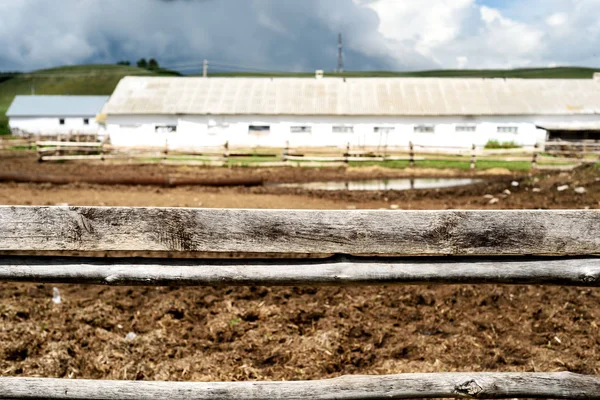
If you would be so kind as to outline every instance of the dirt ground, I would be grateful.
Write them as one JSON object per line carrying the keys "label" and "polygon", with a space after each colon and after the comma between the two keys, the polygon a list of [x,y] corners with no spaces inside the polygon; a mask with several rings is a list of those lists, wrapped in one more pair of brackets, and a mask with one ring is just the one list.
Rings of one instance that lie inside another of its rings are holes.
{"label": "dirt ground", "polygon": [[[217,288],[117,288],[97,286],[58,285],[63,303],[52,303],[53,285],[0,283],[0,376],[22,376],[199,381],[319,379],[347,374],[379,374],[411,372],[474,371],[570,371],[600,375],[599,289],[526,286],[399,286],[332,288],[291,287],[279,288],[247,287]],[[111,186],[80,184],[65,185],[0,183],[0,204],[45,205],[63,204],[84,205],[355,209],[372,208],[405,209],[600,208],[600,169],[587,168],[565,173],[512,174],[505,171],[491,171],[482,183],[453,189],[373,192],[339,192],[305,191],[268,186],[234,188]],[[378,168],[350,169],[240,169],[121,165],[39,164],[30,156],[0,155],[0,171],[80,175],[164,175],[215,177],[261,176],[267,183],[401,177],[411,175],[453,175],[470,176],[470,172],[389,170]],[[576,187],[585,187],[586,194],[575,193]]]}

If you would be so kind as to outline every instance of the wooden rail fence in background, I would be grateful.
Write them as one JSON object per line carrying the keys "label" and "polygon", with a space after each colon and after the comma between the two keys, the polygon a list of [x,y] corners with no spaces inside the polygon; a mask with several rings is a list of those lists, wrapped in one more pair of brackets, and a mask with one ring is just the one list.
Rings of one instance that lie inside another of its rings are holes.
{"label": "wooden rail fence in background", "polygon": [[73,142],[77,143],[82,142],[91,142],[98,143],[99,139],[97,134],[79,134],[45,135],[33,135],[23,134],[23,135],[4,137],[0,137],[0,150],[9,150],[17,148],[28,148],[32,151],[36,146],[36,142],[41,141],[51,141],[64,143],[65,142]]}
{"label": "wooden rail fence in background", "polygon": [[596,140],[565,141],[557,140],[546,141],[545,148],[545,152],[549,154],[563,155],[568,154],[581,156],[588,155],[596,155],[600,154],[600,141]]}
{"label": "wooden rail fence in background", "polygon": [[98,142],[76,142],[40,141],[36,143],[39,161],[110,160],[125,160],[138,163],[167,163],[209,165],[213,166],[234,165],[248,163],[250,158],[257,166],[308,166],[317,165],[330,166],[361,162],[407,161],[410,167],[421,161],[462,161],[470,162],[471,169],[475,169],[478,161],[530,162],[533,168],[537,168],[540,161],[566,163],[598,163],[598,156],[591,159],[580,155],[576,157],[571,153],[557,157],[541,154],[537,146],[531,149],[482,149],[474,145],[468,150],[458,147],[434,147],[418,146],[411,143],[405,147],[362,147],[354,148],[347,144],[346,149],[332,148],[293,148],[288,145],[283,148],[251,148],[233,147],[226,143],[222,146],[194,148],[146,147],[120,147]]}
{"label": "wooden rail fence in background", "polygon": [[[328,285],[450,283],[556,284],[600,287],[600,210],[518,211],[346,211],[65,207],[0,207],[0,273],[0,280],[8,281],[129,285],[273,285],[324,284]],[[491,398],[500,399],[519,398],[600,399],[600,378],[564,372],[550,373],[491,373],[470,373],[406,374],[379,376],[348,376],[318,381],[208,383],[194,382],[143,382],[0,377],[0,399],[46,398],[59,399],[278,399]],[[68,255],[85,253],[85,257]]]}
{"label": "wooden rail fence in background", "polygon": [[23,135],[9,139],[0,138],[0,149],[28,148],[33,149],[37,147],[40,161],[97,160],[128,160],[132,162],[158,162],[212,165],[224,165],[243,157],[259,157],[280,158],[280,161],[270,160],[270,166],[298,165],[299,162],[328,163],[346,164],[350,162],[407,161],[412,166],[418,161],[428,160],[437,161],[454,160],[470,156],[471,166],[476,167],[477,160],[500,161],[529,161],[535,169],[539,162],[595,163],[600,161],[600,141],[589,140],[573,141],[550,140],[545,143],[543,148],[486,149],[476,146],[471,150],[463,147],[423,146],[410,143],[406,146],[347,146],[345,150],[333,147],[317,148],[304,148],[285,146],[285,148],[266,148],[231,146],[228,142],[220,146],[193,148],[172,148],[168,145],[156,147],[119,147],[100,142],[97,134],[65,134],[63,135]]}
{"label": "wooden rail fence in background", "polygon": [[28,148],[32,149],[37,148],[39,161],[112,161],[124,160],[130,163],[159,163],[216,166],[231,165],[245,165],[253,161],[256,166],[338,166],[350,163],[368,162],[407,161],[410,167],[421,161],[459,161],[463,158],[475,170],[478,161],[523,162],[530,162],[533,168],[544,168],[544,164],[580,164],[600,162],[600,141],[546,141],[543,152],[542,148],[486,149],[473,145],[471,149],[461,147],[427,146],[415,145],[411,142],[406,146],[352,146],[348,143],[345,149],[332,147],[314,148],[291,147],[288,143],[284,148],[257,148],[232,146],[227,142],[219,146],[192,148],[173,148],[168,145],[155,147],[121,147],[99,142],[97,135],[56,135],[54,136],[30,136],[8,140],[0,138],[0,149]]}

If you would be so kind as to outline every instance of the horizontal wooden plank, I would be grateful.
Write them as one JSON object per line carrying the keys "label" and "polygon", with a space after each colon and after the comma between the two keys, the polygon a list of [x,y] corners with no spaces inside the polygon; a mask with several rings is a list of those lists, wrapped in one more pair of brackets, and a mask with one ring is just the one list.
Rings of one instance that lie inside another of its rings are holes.
{"label": "horizontal wooden plank", "polygon": [[26,399],[36,398],[74,400],[117,399],[127,400],[198,399],[226,400],[237,399],[251,400],[284,399],[337,399],[341,400],[360,399],[364,400],[375,399],[474,398],[499,399],[524,398],[580,399],[595,400],[600,399],[600,378],[564,372],[554,373],[459,373],[413,374],[378,376],[348,376],[332,379],[315,381],[207,383],[193,382],[104,381],[32,378],[0,378],[0,399]]}
{"label": "horizontal wooden plank", "polygon": [[403,211],[355,210],[349,211],[214,209],[100,207],[42,207],[2,206],[0,210],[0,250],[41,251],[61,250],[86,251],[240,252],[399,255],[587,255],[600,253],[600,210],[567,211],[563,210],[449,211]]}
{"label": "horizontal wooden plank", "polygon": [[72,142],[50,141],[38,141],[35,145],[42,147],[46,146],[59,147],[103,147],[103,143],[99,142]]}
{"label": "horizontal wooden plank", "polygon": [[210,260],[196,259],[179,260],[173,259],[86,258],[64,257],[0,257],[0,281],[125,285],[190,286],[213,285],[345,285],[374,284],[461,284],[471,283],[522,284],[546,284],[600,287],[600,258],[484,259],[473,257],[442,258],[438,257],[393,259],[372,257],[364,258],[339,256],[327,259]]}

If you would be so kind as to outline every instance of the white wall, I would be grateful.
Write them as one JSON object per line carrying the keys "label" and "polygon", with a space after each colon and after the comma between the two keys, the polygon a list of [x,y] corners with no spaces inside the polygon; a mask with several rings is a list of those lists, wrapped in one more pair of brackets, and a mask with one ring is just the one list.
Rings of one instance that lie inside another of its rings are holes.
{"label": "white wall", "polygon": [[[474,143],[477,147],[483,147],[489,140],[512,141],[524,147],[533,147],[536,143],[543,144],[546,138],[546,131],[537,128],[536,124],[577,121],[594,119],[600,122],[600,116],[584,116],[575,118],[570,116],[532,116],[452,117],[353,117],[301,116],[178,116],[160,115],[138,116],[109,116],[106,125],[106,132],[110,137],[111,143],[117,146],[167,146],[174,148],[221,146],[227,141],[233,147],[253,147],[257,146],[276,147],[284,147],[289,140],[290,147],[319,147],[328,146],[345,147],[349,142],[352,147],[385,145],[392,146],[406,146],[412,141],[415,146],[471,148]],[[263,136],[249,134],[249,125],[270,125],[270,132]],[[435,133],[419,133],[414,131],[414,126],[428,124],[435,126]],[[344,125],[353,126],[354,133],[332,133],[333,125]],[[154,131],[157,125],[166,125],[177,126],[177,132],[163,133]],[[312,126],[312,133],[290,133],[291,126]],[[476,125],[476,132],[456,132],[456,125]],[[496,129],[500,126],[513,126],[518,128],[518,133],[499,133]],[[387,134],[374,133],[374,127],[394,127],[392,132]]]}
{"label": "white wall", "polygon": [[[83,117],[12,117],[9,120],[9,127],[14,130],[38,135],[75,134],[96,134],[99,130],[99,126],[95,119],[95,116]],[[89,125],[84,125],[84,118],[89,119]],[[65,120],[64,126],[59,123],[61,118]]]}

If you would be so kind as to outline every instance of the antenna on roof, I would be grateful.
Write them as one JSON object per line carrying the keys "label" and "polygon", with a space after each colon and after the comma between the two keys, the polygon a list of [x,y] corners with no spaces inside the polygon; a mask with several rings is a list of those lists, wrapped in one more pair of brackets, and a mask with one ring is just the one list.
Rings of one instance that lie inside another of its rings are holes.
{"label": "antenna on roof", "polygon": [[205,79],[208,75],[208,60],[205,59],[203,62],[203,76]]}
{"label": "antenna on roof", "polygon": [[342,73],[344,70],[343,46],[342,35],[342,33],[339,33],[338,38],[338,56],[337,73]]}

